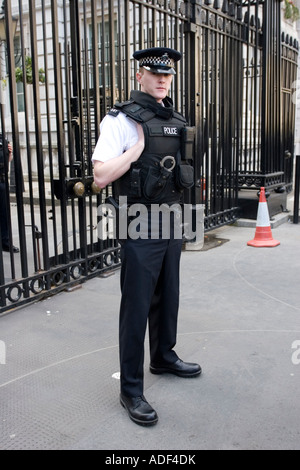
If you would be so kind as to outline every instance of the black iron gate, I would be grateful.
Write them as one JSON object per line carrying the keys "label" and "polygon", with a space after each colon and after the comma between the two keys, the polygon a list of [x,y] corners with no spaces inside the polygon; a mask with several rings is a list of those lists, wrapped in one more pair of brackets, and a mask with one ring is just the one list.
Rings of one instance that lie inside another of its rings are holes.
{"label": "black iron gate", "polygon": [[[35,301],[118,267],[120,263],[118,243],[112,238],[99,236],[97,210],[110,193],[110,187],[101,192],[94,184],[91,156],[98,138],[100,121],[114,102],[127,99],[135,83],[136,62],[132,58],[133,50],[162,45],[179,49],[183,55],[171,92],[175,105],[197,129],[194,156],[195,188],[185,194],[186,202],[205,205],[205,229],[209,230],[234,221],[238,216],[240,192],[246,187],[255,189],[261,184],[280,189],[292,181],[293,132],[286,122],[287,115],[293,125],[294,109],[291,98],[292,83],[296,80],[298,42],[281,33],[280,0],[106,0],[27,0],[5,0],[0,18],[5,26],[5,33],[1,40],[1,95],[0,120],[1,134],[13,144],[13,163],[5,163],[5,203],[8,214],[10,243],[20,248],[20,253],[0,251],[0,314],[31,301]],[[281,93],[286,99],[282,106]]]}

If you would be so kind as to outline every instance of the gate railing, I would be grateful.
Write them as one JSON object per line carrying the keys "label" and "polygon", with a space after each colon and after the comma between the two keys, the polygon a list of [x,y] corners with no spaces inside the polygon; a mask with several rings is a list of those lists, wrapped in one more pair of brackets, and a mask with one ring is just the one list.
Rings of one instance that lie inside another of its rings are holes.
{"label": "gate railing", "polygon": [[1,80],[0,133],[13,144],[13,163],[5,163],[5,205],[8,212],[10,243],[20,248],[20,253],[0,251],[0,314],[19,306],[42,298],[116,268],[121,264],[118,243],[112,238],[99,236],[97,209],[111,193],[110,187],[101,191],[94,185],[91,157],[99,135],[99,123],[114,102],[127,99],[131,89],[136,88],[135,75],[138,63],[131,56],[135,49],[156,46],[165,46],[177,48],[183,53],[171,91],[174,104],[187,118],[189,125],[197,127],[194,156],[195,188],[185,193],[185,202],[205,205],[205,231],[234,221],[238,216],[238,196],[243,187],[255,188],[263,184],[274,188],[292,184],[293,136],[294,115],[291,93],[297,70],[298,42],[281,35],[279,0],[245,0],[70,0],[62,2],[55,0],[5,0],[2,18],[5,24],[5,37],[1,39]]}
{"label": "gate railing", "polygon": [[[7,83],[1,102],[1,132],[13,145],[13,163],[7,164],[5,192],[9,224],[9,236],[11,244],[20,248],[20,253],[0,251],[0,313],[53,294],[118,267],[120,263],[119,248],[115,240],[108,238],[98,238],[97,208],[104,200],[109,190],[100,192],[93,184],[93,176],[91,164],[91,152],[97,138],[98,126],[94,129],[95,133],[91,141],[91,131],[85,133],[92,108],[95,119],[100,121],[100,108],[97,103],[84,102],[83,90],[88,90],[85,75],[81,68],[81,18],[94,6],[94,23],[102,15],[94,2],[90,2],[87,10],[82,9],[82,2],[72,0],[64,3],[52,0],[50,4],[44,0],[27,2],[8,0],[5,4],[6,39],[2,44],[2,83]],[[17,36],[12,37],[12,17],[18,18]],[[17,83],[15,70],[17,63],[22,72],[23,81]],[[31,68],[26,70],[27,57],[30,57]],[[93,55],[98,56],[98,48]]]}

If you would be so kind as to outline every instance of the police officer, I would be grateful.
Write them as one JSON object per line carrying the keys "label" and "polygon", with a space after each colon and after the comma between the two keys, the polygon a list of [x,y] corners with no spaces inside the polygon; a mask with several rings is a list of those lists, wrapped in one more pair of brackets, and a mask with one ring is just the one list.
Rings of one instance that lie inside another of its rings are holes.
{"label": "police officer", "polygon": [[[136,75],[137,80],[140,85],[140,91],[132,91],[129,102],[117,103],[100,124],[100,135],[93,156],[95,182],[101,189],[113,181],[116,201],[120,201],[121,196],[127,196],[128,206],[138,203],[143,204],[150,213],[155,204],[173,205],[180,202],[183,190],[191,184],[190,169],[182,164],[180,152],[186,122],[183,116],[174,110],[172,102],[168,95],[175,72],[175,63],[181,59],[181,52],[168,48],[152,48],[135,52],[133,56],[139,63],[139,70]],[[154,425],[158,420],[157,413],[146,400],[143,387],[144,371],[144,342],[147,324],[149,321],[150,357],[150,372],[154,374],[170,373],[182,377],[197,377],[202,373],[199,364],[182,362],[174,350],[176,342],[179,299],[179,268],[182,245],[182,240],[175,237],[172,227],[168,239],[163,237],[159,226],[159,236],[151,237],[151,229],[147,236],[127,238],[121,241],[121,289],[122,295],[120,308],[119,339],[121,378],[120,402],[134,422],[141,425]]]}

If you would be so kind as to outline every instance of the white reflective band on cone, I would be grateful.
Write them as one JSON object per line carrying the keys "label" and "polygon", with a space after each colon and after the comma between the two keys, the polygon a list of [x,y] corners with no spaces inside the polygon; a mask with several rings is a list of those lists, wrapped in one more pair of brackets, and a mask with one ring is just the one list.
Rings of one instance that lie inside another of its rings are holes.
{"label": "white reflective band on cone", "polygon": [[266,227],[270,226],[269,213],[268,209],[267,202],[260,202],[259,204],[257,218],[257,222],[256,226],[259,227]]}

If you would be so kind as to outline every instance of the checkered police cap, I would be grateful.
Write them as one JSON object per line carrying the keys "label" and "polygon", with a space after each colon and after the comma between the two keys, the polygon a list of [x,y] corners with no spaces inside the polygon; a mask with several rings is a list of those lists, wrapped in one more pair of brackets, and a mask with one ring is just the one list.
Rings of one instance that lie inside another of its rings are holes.
{"label": "checkered police cap", "polygon": [[137,51],[133,54],[134,58],[139,61],[139,65],[144,68],[154,73],[171,74],[176,74],[174,69],[175,63],[181,59],[181,53],[173,49],[160,47],[151,48]]}

